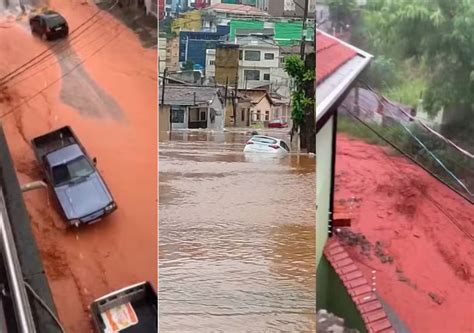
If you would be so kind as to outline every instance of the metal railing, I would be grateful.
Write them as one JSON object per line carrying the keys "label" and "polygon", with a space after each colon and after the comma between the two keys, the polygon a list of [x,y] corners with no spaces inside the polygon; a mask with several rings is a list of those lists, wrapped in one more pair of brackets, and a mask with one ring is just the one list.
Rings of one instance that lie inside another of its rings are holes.
{"label": "metal railing", "polygon": [[14,305],[14,309],[19,331],[23,333],[35,333],[36,331],[31,309],[24,283],[16,248],[4,199],[3,193],[0,187],[0,250],[6,267],[5,268],[8,277],[9,293]]}

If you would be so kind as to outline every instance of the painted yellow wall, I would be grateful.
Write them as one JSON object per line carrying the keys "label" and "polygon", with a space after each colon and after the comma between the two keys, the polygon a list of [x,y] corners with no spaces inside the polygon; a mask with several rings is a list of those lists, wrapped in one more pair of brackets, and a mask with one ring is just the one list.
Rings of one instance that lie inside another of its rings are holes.
{"label": "painted yellow wall", "polygon": [[181,31],[200,31],[202,27],[201,16],[201,11],[197,10],[183,13],[180,18],[175,19],[172,24],[172,31],[178,33]]}

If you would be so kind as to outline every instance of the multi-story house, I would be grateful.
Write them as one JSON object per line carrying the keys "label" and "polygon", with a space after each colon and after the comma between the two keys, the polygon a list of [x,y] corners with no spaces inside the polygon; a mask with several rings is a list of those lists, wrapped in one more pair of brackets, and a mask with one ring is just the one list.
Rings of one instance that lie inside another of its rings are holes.
{"label": "multi-story house", "polygon": [[239,59],[239,83],[238,85],[240,89],[252,89],[258,87],[267,86],[271,87],[273,83],[279,82],[282,77],[286,79],[288,78],[283,70],[280,57],[280,48],[270,39],[250,36],[239,38],[237,42],[240,50]]}

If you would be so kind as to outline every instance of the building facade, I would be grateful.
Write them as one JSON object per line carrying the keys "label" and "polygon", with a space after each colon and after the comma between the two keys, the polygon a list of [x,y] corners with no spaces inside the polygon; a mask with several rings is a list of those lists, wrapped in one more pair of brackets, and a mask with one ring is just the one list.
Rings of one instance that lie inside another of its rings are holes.
{"label": "building facade", "polygon": [[170,84],[165,86],[164,93],[164,103],[160,100],[160,109],[169,110],[170,114],[171,130],[182,129],[207,129],[221,131],[224,129],[224,120],[225,114],[223,98],[220,93],[219,88],[214,87],[190,85],[174,85]]}
{"label": "building facade", "polygon": [[238,87],[241,89],[251,89],[267,85],[271,85],[273,80],[276,78],[271,75],[276,73],[280,67],[280,52],[279,47],[275,45],[270,41],[263,41],[257,38],[247,38],[239,40],[239,82]]}
{"label": "building facade", "polygon": [[201,69],[206,67],[206,49],[215,49],[217,45],[225,41],[225,37],[228,33],[228,29],[220,29],[216,32],[198,31],[181,31],[179,34],[179,62],[182,64],[190,60],[194,65],[199,65]]}
{"label": "building facade", "polygon": [[205,75],[207,78],[211,78],[215,77],[215,73],[216,49],[207,49],[206,52],[206,58]]}
{"label": "building facade", "polygon": [[167,44],[167,38],[165,37],[159,37],[158,44],[159,49],[157,50],[159,51],[158,58],[159,62],[158,64],[159,74],[163,74],[165,69],[167,65],[167,55],[168,51]]}
{"label": "building facade", "polygon": [[238,85],[239,71],[239,46],[234,44],[225,43],[217,45],[216,49],[215,64],[215,80],[217,84],[224,85],[228,84],[230,86],[234,87]]}

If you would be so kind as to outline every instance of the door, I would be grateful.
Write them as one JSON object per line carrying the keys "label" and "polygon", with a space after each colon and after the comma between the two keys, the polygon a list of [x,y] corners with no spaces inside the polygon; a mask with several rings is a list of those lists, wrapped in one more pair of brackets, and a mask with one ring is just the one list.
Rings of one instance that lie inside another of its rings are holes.
{"label": "door", "polygon": [[38,16],[31,18],[31,28],[32,32],[36,32],[36,34],[39,30],[39,18]]}

